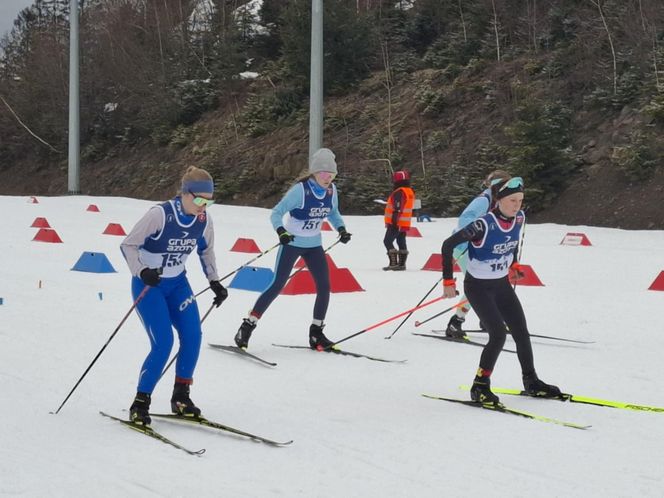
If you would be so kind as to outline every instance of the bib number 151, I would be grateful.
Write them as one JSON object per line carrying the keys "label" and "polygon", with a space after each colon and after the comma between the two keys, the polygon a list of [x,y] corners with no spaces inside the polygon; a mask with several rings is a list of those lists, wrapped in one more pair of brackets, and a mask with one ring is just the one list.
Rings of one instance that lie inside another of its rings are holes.
{"label": "bib number 151", "polygon": [[316,220],[312,219],[304,222],[302,226],[303,230],[313,230],[317,229],[320,225],[321,224],[321,220]]}

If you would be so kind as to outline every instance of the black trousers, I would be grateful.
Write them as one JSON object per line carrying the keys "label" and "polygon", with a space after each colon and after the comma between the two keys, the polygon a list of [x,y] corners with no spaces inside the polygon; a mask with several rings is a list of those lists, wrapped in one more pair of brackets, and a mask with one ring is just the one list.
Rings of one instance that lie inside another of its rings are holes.
{"label": "black trousers", "polygon": [[394,249],[394,243],[395,239],[399,250],[407,250],[406,237],[406,232],[400,231],[398,227],[394,227],[393,225],[387,225],[386,231],[383,242],[387,250]]}
{"label": "black trousers", "polygon": [[314,305],[313,318],[319,320],[325,320],[331,292],[328,265],[324,250],[321,246],[317,246],[309,248],[303,248],[290,245],[281,245],[278,252],[275,270],[275,275],[270,285],[258,298],[252,310],[260,317],[279,294],[289,279],[291,271],[298,257],[303,258],[314,281],[317,293]]}
{"label": "black trousers", "polygon": [[489,339],[481,355],[479,367],[485,370],[493,371],[499,355],[504,345],[508,329],[515,342],[519,361],[524,375],[535,373],[533,354],[530,338],[522,306],[507,276],[499,279],[479,279],[475,278],[467,272],[464,282],[464,292],[479,318],[488,331]]}

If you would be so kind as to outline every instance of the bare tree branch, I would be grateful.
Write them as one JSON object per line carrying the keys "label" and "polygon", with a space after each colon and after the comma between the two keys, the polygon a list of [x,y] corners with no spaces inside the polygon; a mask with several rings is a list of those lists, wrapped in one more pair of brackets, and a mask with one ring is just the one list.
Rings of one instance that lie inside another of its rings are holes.
{"label": "bare tree branch", "polygon": [[424,157],[424,153],[423,136],[420,118],[419,114],[416,116],[417,120],[418,130],[420,150],[420,156],[423,175],[423,178],[426,179],[426,169]]}
{"label": "bare tree branch", "polygon": [[646,32],[647,32],[646,24],[643,11],[642,0],[638,0],[639,6],[640,17],[642,25],[643,31]]}
{"label": "bare tree branch", "polygon": [[500,41],[499,38],[498,25],[498,21],[496,9],[495,4],[495,0],[491,0],[494,18],[493,22],[496,44],[497,61],[501,61]]}
{"label": "bare tree branch", "polygon": [[48,147],[53,151],[60,154],[60,151],[56,149],[44,140],[31,131],[29,127],[24,124],[4,98],[0,94],[0,99],[5,105],[20,125],[26,130],[35,138],[40,142]]}
{"label": "bare tree branch", "polygon": [[464,41],[464,43],[467,43],[467,33],[462,4],[462,0],[458,0],[458,4],[460,16],[461,23],[463,31]]}
{"label": "bare tree branch", "polygon": [[381,44],[381,48],[385,75],[385,82],[384,84],[387,90],[388,106],[387,131],[388,133],[388,158],[392,158],[392,145],[393,141],[391,124],[392,112],[392,106],[391,91],[393,84],[387,41]]}
{"label": "bare tree branch", "polygon": [[617,93],[617,60],[614,46],[613,41],[602,7],[602,0],[590,0],[591,3],[597,6],[599,13],[601,19],[607,34],[608,39],[612,55],[613,65],[613,92],[615,96]]}

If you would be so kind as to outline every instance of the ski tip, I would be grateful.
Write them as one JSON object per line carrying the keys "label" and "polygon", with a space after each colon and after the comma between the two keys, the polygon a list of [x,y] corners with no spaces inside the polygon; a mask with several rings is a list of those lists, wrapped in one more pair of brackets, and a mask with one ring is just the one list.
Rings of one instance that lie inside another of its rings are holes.
{"label": "ski tip", "polygon": [[295,440],[283,441],[285,442],[278,441],[274,441],[262,438],[249,438],[254,442],[266,444],[269,446],[276,447],[288,446],[292,444]]}

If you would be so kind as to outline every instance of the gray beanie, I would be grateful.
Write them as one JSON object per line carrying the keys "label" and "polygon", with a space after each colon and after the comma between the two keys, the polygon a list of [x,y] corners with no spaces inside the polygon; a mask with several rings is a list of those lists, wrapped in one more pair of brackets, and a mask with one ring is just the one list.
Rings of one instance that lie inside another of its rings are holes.
{"label": "gray beanie", "polygon": [[314,153],[311,159],[309,167],[309,173],[312,174],[319,172],[328,172],[337,174],[337,166],[334,153],[329,149],[325,148],[321,148]]}

